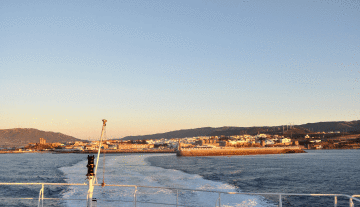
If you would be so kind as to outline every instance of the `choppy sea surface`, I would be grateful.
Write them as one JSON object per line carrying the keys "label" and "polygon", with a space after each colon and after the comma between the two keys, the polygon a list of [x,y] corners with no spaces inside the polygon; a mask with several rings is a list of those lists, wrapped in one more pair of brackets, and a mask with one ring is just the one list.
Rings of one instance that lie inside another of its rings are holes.
{"label": "choppy sea surface", "polygon": [[[20,154],[0,154],[0,182],[3,183],[65,183],[66,175],[60,169],[65,166],[73,166],[86,158],[86,155],[74,154],[62,154],[40,153],[24,153]],[[0,185],[0,206],[37,206],[39,200],[29,200],[11,199],[14,198],[38,198],[39,196],[40,186],[26,186],[22,185],[18,186],[12,186]],[[44,193],[46,198],[57,198],[67,191],[67,187],[59,187],[55,186],[50,188],[46,188]],[[45,206],[61,206],[65,202],[54,201],[52,202],[47,202]]]}
{"label": "choppy sea surface", "polygon": [[[360,194],[360,150],[319,150],[301,154],[257,155],[249,156],[193,157],[178,157],[172,154],[105,154],[105,171],[103,167],[104,157],[99,160],[98,177],[99,184],[103,181],[103,171],[106,184],[132,185],[185,188],[231,192],[283,193],[319,193]],[[0,154],[0,182],[15,182],[84,183],[87,171],[86,166],[87,162],[85,154],[66,154],[33,153],[29,154]],[[175,190],[137,188],[137,206],[167,206],[149,203],[154,202],[175,203],[177,193],[179,204],[190,206],[214,206],[219,194],[190,191],[175,192]],[[29,197],[38,198],[40,186],[0,186],[0,206],[37,206],[37,199],[29,200],[9,199],[12,198]],[[97,206],[133,206],[134,188],[95,187],[94,197],[99,199]],[[221,205],[225,207],[262,206],[278,206],[278,197],[268,196],[240,195],[221,195]],[[87,188],[80,186],[53,186],[45,189],[45,198],[86,199]],[[284,196],[283,201],[283,206],[333,206],[333,197],[328,198],[296,196]],[[43,206],[85,206],[85,201],[69,200],[46,200]],[[339,206],[349,206],[349,200],[338,197]],[[106,201],[111,199],[122,200],[114,202]],[[360,203],[354,202],[355,206],[360,206]]]}

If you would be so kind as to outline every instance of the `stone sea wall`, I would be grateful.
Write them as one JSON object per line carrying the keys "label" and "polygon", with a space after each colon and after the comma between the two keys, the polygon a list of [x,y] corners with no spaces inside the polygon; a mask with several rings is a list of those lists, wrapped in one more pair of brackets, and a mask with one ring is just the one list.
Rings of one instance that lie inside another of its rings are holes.
{"label": "stone sea wall", "polygon": [[220,148],[198,149],[194,148],[186,149],[182,149],[176,153],[179,156],[219,156],[240,155],[246,155],[267,154],[273,154],[294,153],[303,153],[306,151],[303,151],[300,147],[296,146],[291,146],[287,147],[260,147],[238,148]]}

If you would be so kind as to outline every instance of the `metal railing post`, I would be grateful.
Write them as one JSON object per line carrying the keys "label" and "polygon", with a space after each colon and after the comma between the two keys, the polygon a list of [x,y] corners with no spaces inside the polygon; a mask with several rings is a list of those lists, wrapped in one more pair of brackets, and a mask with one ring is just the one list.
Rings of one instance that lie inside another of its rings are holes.
{"label": "metal railing post", "polygon": [[135,186],[134,197],[134,207],[136,207],[136,196],[137,190],[137,186]]}
{"label": "metal railing post", "polygon": [[221,193],[219,191],[219,207],[221,207]]}
{"label": "metal railing post", "polygon": [[337,207],[337,196],[334,196],[334,207]]}
{"label": "metal railing post", "polygon": [[44,184],[42,184],[42,188],[40,189],[38,203],[38,207],[40,207],[40,203],[41,203],[41,207],[43,207],[44,193]]}
{"label": "metal railing post", "polygon": [[176,207],[178,207],[178,190],[177,188],[177,192],[176,203]]}
{"label": "metal railing post", "polygon": [[44,193],[44,184],[42,184],[42,200],[41,204],[42,202],[42,207],[43,207]]}
{"label": "metal railing post", "polygon": [[349,200],[349,205],[350,207],[354,207],[353,199],[351,197]]}
{"label": "metal railing post", "polygon": [[279,207],[282,207],[282,197],[280,193],[279,196]]}
{"label": "metal railing post", "polygon": [[41,195],[42,189],[40,189],[38,203],[38,207],[40,207],[41,197]]}

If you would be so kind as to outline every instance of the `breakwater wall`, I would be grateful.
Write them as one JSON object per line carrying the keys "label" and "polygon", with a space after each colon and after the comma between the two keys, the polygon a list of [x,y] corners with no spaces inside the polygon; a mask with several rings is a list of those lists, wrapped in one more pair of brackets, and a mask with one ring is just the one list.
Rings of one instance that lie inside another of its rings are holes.
{"label": "breakwater wall", "polygon": [[228,147],[222,148],[197,149],[196,148],[182,149],[179,151],[177,151],[177,155],[180,156],[219,156],[240,155],[247,155],[268,154],[274,154],[295,153],[306,153],[300,147],[296,146],[290,146],[286,147],[260,147],[238,148],[232,148]]}

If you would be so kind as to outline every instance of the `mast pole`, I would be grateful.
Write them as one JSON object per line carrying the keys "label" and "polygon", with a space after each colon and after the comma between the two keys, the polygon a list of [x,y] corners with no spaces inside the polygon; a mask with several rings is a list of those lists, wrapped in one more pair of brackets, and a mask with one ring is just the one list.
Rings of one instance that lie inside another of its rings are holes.
{"label": "mast pole", "polygon": [[[96,165],[94,165],[94,155],[90,156],[88,154],[88,166],[87,164],[88,170],[88,174],[86,175],[88,180],[88,184],[87,203],[87,207],[92,207],[92,201],[94,185],[96,180],[96,176],[99,159],[101,149],[101,145],[103,140],[107,120],[106,119],[102,119],[103,123],[100,141],[99,140],[99,145],[97,157]],[[95,166],[95,170],[94,172],[94,168]]]}
{"label": "mast pole", "polygon": [[106,124],[107,120],[105,119],[101,120],[103,121],[102,131],[101,133],[101,137],[100,139],[98,152],[97,157],[95,169],[95,179],[97,180],[97,176],[96,178],[97,175],[96,172],[97,174],[97,170],[99,159],[101,148],[102,143],[103,139],[106,126]]}
{"label": "mast pole", "polygon": [[94,185],[93,187],[94,180],[94,176],[89,176],[88,179],[88,187],[87,202],[87,207],[92,207],[92,201],[93,193]]}
{"label": "mast pole", "polygon": [[88,173],[86,174],[88,181],[88,185],[87,202],[87,207],[92,207],[92,201],[93,193],[94,185],[93,187],[94,181],[94,176],[95,178],[94,169],[94,155],[90,156],[89,154],[88,156],[88,163],[87,167],[88,169]]}

